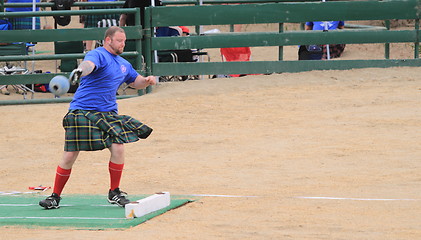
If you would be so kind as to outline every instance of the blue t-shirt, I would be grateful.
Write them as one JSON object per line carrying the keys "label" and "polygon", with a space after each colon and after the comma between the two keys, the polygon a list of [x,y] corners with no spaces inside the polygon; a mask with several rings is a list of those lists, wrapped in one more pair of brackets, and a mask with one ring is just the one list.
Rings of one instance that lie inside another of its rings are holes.
{"label": "blue t-shirt", "polygon": [[102,47],[100,47],[87,53],[84,59],[86,61],[92,61],[96,67],[92,73],[86,76],[81,78],[80,84],[70,104],[70,110],[80,109],[83,110],[93,110],[101,112],[118,112],[117,108],[116,95],[119,86],[125,82],[128,84],[134,82],[135,78],[139,75],[128,61],[121,57],[122,56],[112,54]]}
{"label": "blue t-shirt", "polygon": [[[328,25],[328,30],[334,30],[341,26],[344,26],[344,21],[326,21],[326,22]],[[308,26],[312,26],[313,28],[313,30],[324,30],[324,26],[325,22],[306,22],[307,27]]]}
{"label": "blue t-shirt", "polygon": [[[32,7],[24,7],[20,8],[6,8],[6,11],[9,12],[20,12],[31,11],[33,10]],[[8,3],[31,3],[34,1],[30,0],[8,0]],[[39,1],[41,0],[36,0],[37,3],[41,2]],[[36,11],[39,11],[39,8],[36,8]]]}

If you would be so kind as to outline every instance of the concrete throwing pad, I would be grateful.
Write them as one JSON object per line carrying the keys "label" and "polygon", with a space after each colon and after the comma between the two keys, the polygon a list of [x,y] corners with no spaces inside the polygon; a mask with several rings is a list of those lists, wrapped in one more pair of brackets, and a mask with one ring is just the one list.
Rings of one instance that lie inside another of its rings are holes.
{"label": "concrete throwing pad", "polygon": [[[0,196],[0,226],[21,226],[33,228],[44,227],[56,229],[68,228],[75,229],[100,230],[101,229],[119,229],[132,227],[142,223],[152,218],[192,201],[188,199],[179,198],[175,196],[171,196],[171,201],[169,206],[159,210],[138,218],[128,219],[125,216],[125,209],[108,203],[105,195],[63,195],[61,200],[59,209],[46,210],[39,206],[38,202],[47,196],[39,195],[22,195]],[[129,195],[130,200],[137,200],[148,197],[150,195]]]}

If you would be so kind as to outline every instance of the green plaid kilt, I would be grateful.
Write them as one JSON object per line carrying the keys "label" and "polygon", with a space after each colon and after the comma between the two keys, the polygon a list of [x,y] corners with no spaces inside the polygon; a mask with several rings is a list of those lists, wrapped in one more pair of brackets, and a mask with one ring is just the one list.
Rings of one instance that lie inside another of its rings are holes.
{"label": "green plaid kilt", "polygon": [[63,119],[63,126],[65,130],[65,142],[64,151],[93,151],[100,150],[111,147],[112,143],[126,143],[135,142],[141,139],[145,139],[151,134],[152,130],[151,128],[137,120],[129,116],[123,115],[119,115],[113,112],[103,112],[79,110],[70,110]]}
{"label": "green plaid kilt", "polygon": [[[24,17],[22,18],[9,18],[9,20],[12,24],[13,28],[13,30],[30,29],[32,29],[32,17]],[[35,29],[40,29],[40,19],[41,18],[37,17],[35,19]]]}

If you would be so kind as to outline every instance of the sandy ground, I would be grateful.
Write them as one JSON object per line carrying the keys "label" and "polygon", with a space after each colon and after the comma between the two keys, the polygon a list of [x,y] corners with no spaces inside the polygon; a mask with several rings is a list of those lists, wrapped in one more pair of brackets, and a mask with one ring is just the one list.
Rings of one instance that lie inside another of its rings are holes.
{"label": "sandy ground", "polygon": [[[388,69],[365,69],[341,71],[319,71],[196,81],[162,83],[150,94],[136,98],[119,100],[120,112],[137,118],[154,128],[154,133],[146,140],[126,145],[126,165],[121,187],[130,194],[151,194],[158,191],[168,191],[174,194],[207,194],[249,196],[236,198],[216,197],[202,197],[197,201],[124,231],[91,231],[28,229],[13,227],[0,227],[2,238],[9,239],[268,239],[420,239],[421,183],[420,170],[421,112],[420,108],[421,82],[421,68],[392,68]],[[60,122],[68,107],[68,103],[38,105],[1,106],[0,176],[2,176],[2,191],[26,191],[28,186],[53,185],[55,169],[62,153],[64,132]],[[108,150],[97,152],[82,152],[75,166],[63,194],[106,194],[108,189]],[[382,49],[361,45],[348,47],[343,58],[383,56]],[[254,50],[253,55],[256,59],[265,57],[266,52]],[[400,50],[393,50],[395,55],[412,53],[404,47]],[[287,58],[296,57],[296,49],[287,50]],[[1,101],[15,95],[8,96],[0,95]],[[35,196],[34,201],[40,200],[44,196]]]}

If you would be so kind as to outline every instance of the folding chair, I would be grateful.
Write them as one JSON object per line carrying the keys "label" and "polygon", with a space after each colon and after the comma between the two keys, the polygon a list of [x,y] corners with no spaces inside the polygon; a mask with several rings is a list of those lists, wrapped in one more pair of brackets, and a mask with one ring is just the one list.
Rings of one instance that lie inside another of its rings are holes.
{"label": "folding chair", "polygon": [[[14,44],[0,45],[0,56],[21,55],[28,55],[28,47],[26,43],[12,43]],[[23,67],[18,65],[21,63],[14,64],[10,62],[6,62],[0,69],[0,75],[7,75],[26,74],[30,74],[30,71],[26,67],[26,61]],[[24,100],[28,92],[32,93],[31,98],[35,97],[34,96],[34,91],[22,84],[10,85],[15,89],[16,93],[22,93]],[[7,85],[0,85],[0,89],[7,89]]]}
{"label": "folding chair", "polygon": [[[237,47],[233,48],[221,48],[220,51],[222,58],[223,62],[224,60],[229,62],[234,61],[250,61],[251,57],[251,51],[250,47]],[[242,76],[245,74],[230,74],[231,77],[237,77]]]}
{"label": "folding chair", "polygon": [[[158,62],[195,62],[199,60],[196,58],[199,55],[196,50],[194,55],[194,51],[190,49],[185,49],[183,50],[175,50],[157,51]],[[181,27],[177,26],[172,26],[170,27],[158,27],[156,30],[156,37],[177,37],[182,35],[183,31]],[[199,79],[199,75],[185,75],[181,76],[160,76],[159,81],[163,82],[176,81],[196,80]]]}
{"label": "folding chair", "polygon": [[[196,61],[193,56],[193,51],[189,49],[184,49],[186,50],[176,50],[162,51],[158,51],[158,56],[159,62],[194,62]],[[159,80],[160,81],[162,82],[177,81],[196,80],[200,79],[198,75],[185,75],[183,76],[161,76]]]}

